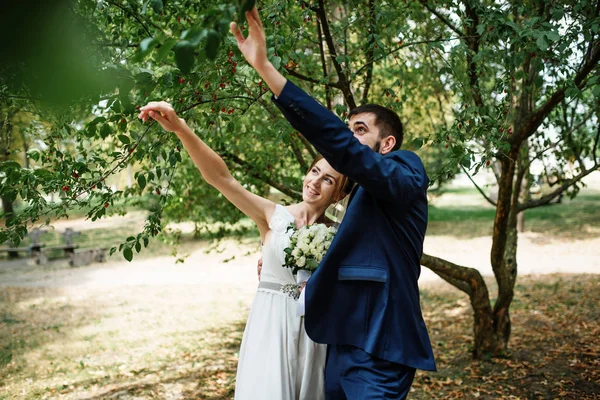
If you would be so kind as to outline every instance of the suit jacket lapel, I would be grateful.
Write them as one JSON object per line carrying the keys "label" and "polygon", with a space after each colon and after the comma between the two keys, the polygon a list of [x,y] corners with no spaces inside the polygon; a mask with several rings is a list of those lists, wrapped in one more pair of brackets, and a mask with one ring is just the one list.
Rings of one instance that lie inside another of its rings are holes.
{"label": "suit jacket lapel", "polygon": [[358,189],[358,184],[356,183],[354,183],[354,185],[350,193],[348,202],[346,207],[349,207],[350,204]]}

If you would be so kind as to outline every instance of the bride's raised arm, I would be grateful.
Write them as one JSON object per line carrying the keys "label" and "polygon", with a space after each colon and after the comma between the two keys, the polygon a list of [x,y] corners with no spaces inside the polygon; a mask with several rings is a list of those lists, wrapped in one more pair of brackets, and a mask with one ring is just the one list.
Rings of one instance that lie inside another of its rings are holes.
{"label": "bride's raised arm", "polygon": [[223,159],[196,135],[189,127],[184,119],[178,117],[172,106],[165,102],[150,102],[145,106],[141,108],[138,117],[144,121],[151,118],[157,121],[165,130],[176,134],[206,181],[218,190],[233,204],[256,223],[260,231],[263,242],[268,228],[268,221],[275,209],[275,204],[271,201],[254,194],[243,187],[231,174]]}

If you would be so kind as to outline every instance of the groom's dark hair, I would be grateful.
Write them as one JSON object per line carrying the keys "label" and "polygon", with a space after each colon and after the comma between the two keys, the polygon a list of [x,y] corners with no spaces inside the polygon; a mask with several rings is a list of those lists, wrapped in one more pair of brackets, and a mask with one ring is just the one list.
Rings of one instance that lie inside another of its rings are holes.
{"label": "groom's dark hair", "polygon": [[355,115],[370,113],[375,115],[375,123],[380,131],[380,139],[390,136],[394,136],[396,140],[396,144],[392,150],[397,150],[401,147],[403,140],[403,125],[398,115],[393,111],[380,105],[374,104],[366,104],[355,108],[350,111],[348,118],[350,118]]}

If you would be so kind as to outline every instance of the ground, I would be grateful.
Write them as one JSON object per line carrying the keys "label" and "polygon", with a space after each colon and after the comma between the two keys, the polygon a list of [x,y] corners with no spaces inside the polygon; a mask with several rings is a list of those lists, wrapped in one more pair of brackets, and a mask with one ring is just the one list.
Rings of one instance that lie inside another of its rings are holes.
{"label": "ground", "polygon": [[[0,262],[0,399],[227,399],[233,396],[237,355],[246,317],[257,284],[256,267],[259,245],[255,237],[242,242],[226,241],[209,253],[206,241],[186,245],[191,254],[182,265],[169,256],[137,258],[131,263],[124,262],[117,254],[106,263],[70,269],[63,258],[43,267],[17,262]],[[471,360],[472,318],[468,297],[424,269],[420,282],[423,313],[430,332],[439,372],[418,372],[411,394],[412,399],[478,398],[483,399],[591,399],[600,397],[600,315],[597,309],[600,299],[600,240],[596,226],[598,197],[594,195],[593,206],[579,210],[594,210],[575,226],[566,226],[551,235],[544,234],[546,220],[542,214],[530,219],[532,231],[521,235],[519,245],[519,277],[511,311],[512,333],[509,350],[504,357],[475,362]],[[483,271],[493,296],[495,290],[489,267],[490,236],[472,234],[473,228],[483,232],[489,227],[472,216],[466,228],[432,214],[432,230],[426,241],[426,252]],[[459,209],[445,210],[442,214],[461,218]],[[567,209],[556,208],[565,221],[570,218]],[[85,226],[79,221],[70,221],[83,230]],[[135,225],[135,217],[123,224]],[[443,233],[453,229],[452,237]]]}

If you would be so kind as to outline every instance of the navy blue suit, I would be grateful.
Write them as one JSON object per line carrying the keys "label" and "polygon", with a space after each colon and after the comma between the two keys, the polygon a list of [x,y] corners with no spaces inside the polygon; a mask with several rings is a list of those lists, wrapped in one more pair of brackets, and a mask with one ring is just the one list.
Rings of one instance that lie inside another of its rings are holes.
{"label": "navy blue suit", "polygon": [[349,345],[362,350],[378,359],[412,368],[435,370],[435,364],[428,334],[421,312],[418,284],[422,251],[428,216],[426,193],[429,181],[421,161],[415,153],[401,150],[382,155],[363,145],[354,137],[352,131],[336,116],[288,80],[280,96],[274,100],[292,126],[304,135],[336,170],[356,182],[358,186],[350,201],[347,211],[328,252],[306,286],[306,306],[305,325],[307,333],[315,342],[333,345]]}

